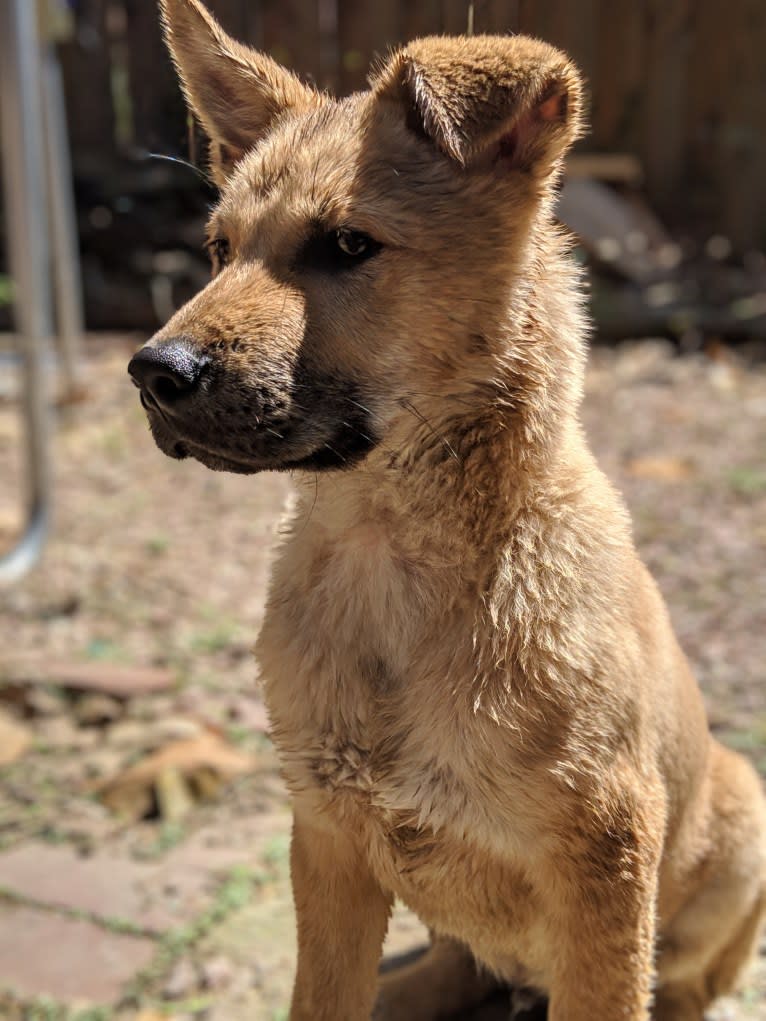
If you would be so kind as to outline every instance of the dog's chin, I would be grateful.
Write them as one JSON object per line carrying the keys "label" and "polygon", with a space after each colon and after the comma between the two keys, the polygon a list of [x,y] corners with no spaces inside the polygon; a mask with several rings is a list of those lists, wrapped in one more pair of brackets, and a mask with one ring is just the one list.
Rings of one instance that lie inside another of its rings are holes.
{"label": "dog's chin", "polygon": [[168,456],[177,459],[193,458],[210,470],[243,474],[254,474],[265,471],[298,471],[321,472],[333,470],[346,470],[358,464],[375,445],[375,441],[367,434],[358,434],[351,442],[348,436],[333,436],[333,443],[322,443],[316,449],[302,452],[286,449],[278,455],[245,456],[238,450],[236,455],[219,449],[213,450],[197,441],[174,435],[150,415],[152,434],[159,449]]}
{"label": "dog's chin", "polygon": [[174,459],[180,460],[192,458],[211,470],[230,472],[240,474],[253,474],[268,469],[270,465],[239,455],[235,456],[224,452],[211,450],[198,443],[172,433],[151,414],[149,417],[152,434],[156,444],[162,453]]}
{"label": "dog's chin", "polygon": [[254,474],[268,469],[268,465],[232,458],[217,452],[211,452],[202,447],[183,441],[177,441],[171,449],[164,452],[177,459],[193,458],[210,470],[228,472],[240,474]]}

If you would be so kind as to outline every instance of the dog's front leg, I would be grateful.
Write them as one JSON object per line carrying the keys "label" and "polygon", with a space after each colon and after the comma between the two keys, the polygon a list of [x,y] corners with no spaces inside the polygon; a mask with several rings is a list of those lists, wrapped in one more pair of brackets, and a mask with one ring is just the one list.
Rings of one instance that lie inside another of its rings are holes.
{"label": "dog's front leg", "polygon": [[615,900],[622,905],[623,912],[597,910],[594,903],[574,898],[571,905],[572,913],[563,925],[562,942],[557,951],[557,964],[550,991],[548,1021],[649,1021],[653,977],[653,943],[654,919],[652,897],[647,898],[630,907],[615,890]]}
{"label": "dog's front leg", "polygon": [[297,805],[291,845],[291,867],[298,933],[298,961],[290,1021],[369,1021],[376,992],[378,968],[392,900],[382,889],[371,874],[361,852],[352,839],[324,819],[313,822]]}
{"label": "dog's front leg", "polygon": [[622,818],[599,836],[578,834],[569,846],[569,854],[560,856],[555,896],[557,904],[553,910],[558,922],[550,988],[549,1021],[649,1021],[654,973],[658,849],[657,827],[649,831],[634,820]]}

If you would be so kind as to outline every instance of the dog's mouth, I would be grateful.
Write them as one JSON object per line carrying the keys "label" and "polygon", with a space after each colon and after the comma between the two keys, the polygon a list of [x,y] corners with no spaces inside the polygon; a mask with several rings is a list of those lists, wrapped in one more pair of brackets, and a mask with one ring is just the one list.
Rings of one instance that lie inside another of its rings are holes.
{"label": "dog's mouth", "polygon": [[186,441],[179,440],[163,451],[171,457],[179,460],[191,457],[198,461],[210,470],[230,472],[240,474],[253,474],[267,469],[269,465],[261,465],[257,463],[237,459]]}
{"label": "dog's mouth", "polygon": [[251,422],[245,429],[240,419],[209,406],[194,416],[183,417],[164,409],[153,397],[142,390],[140,394],[141,403],[147,413],[153,437],[160,451],[175,459],[193,458],[211,470],[252,475],[264,471],[318,471],[347,469],[360,462],[377,443],[366,413],[348,414],[341,419],[328,415],[327,407],[314,417],[283,419],[275,427],[263,422]]}

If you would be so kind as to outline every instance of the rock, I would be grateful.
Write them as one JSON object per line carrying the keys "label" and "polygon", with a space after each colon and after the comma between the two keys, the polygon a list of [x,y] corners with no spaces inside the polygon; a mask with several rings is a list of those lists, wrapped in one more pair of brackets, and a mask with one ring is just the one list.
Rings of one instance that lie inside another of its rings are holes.
{"label": "rock", "polygon": [[134,747],[147,748],[151,743],[149,737],[147,724],[133,720],[123,720],[111,725],[105,735],[109,745],[116,747]]}
{"label": "rock", "polygon": [[171,741],[184,740],[199,737],[203,732],[204,728],[197,720],[182,716],[170,716],[151,726],[150,731],[153,745],[161,745]]}
{"label": "rock", "polygon": [[124,753],[118,749],[107,747],[103,747],[90,753],[84,758],[82,763],[85,775],[94,779],[104,778],[115,773],[121,767],[124,757]]}
{"label": "rock", "polygon": [[165,999],[180,999],[186,997],[197,987],[199,979],[196,969],[188,958],[181,958],[174,966],[163,987],[162,994]]}
{"label": "rock", "polygon": [[203,732],[204,728],[197,720],[182,716],[172,716],[167,718],[155,721],[136,718],[121,720],[111,726],[108,732],[109,743],[118,746],[131,746],[149,750],[158,748],[171,742],[198,738]]}
{"label": "rock", "polygon": [[178,707],[178,697],[173,695],[159,694],[152,694],[151,696],[131,699],[127,704],[125,708],[126,717],[133,720],[152,721],[165,718],[172,715]]}
{"label": "rock", "polygon": [[24,700],[28,711],[35,716],[54,716],[59,715],[66,711],[67,706],[63,698],[59,695],[41,688],[28,688],[25,693]]}
{"label": "rock", "polygon": [[99,741],[99,735],[94,730],[85,730],[78,728],[69,717],[62,716],[42,719],[36,729],[38,739],[42,744],[54,749],[77,749],[82,750],[91,748]]}
{"label": "rock", "polygon": [[86,726],[96,726],[111,722],[122,715],[123,708],[121,702],[115,697],[99,693],[91,693],[83,696],[75,704],[74,713],[79,723]]}
{"label": "rock", "polygon": [[234,976],[234,969],[230,960],[224,956],[220,955],[210,958],[202,963],[201,970],[203,986],[207,989],[215,991],[220,990],[230,985]]}
{"label": "rock", "polygon": [[16,761],[26,752],[32,741],[32,735],[29,729],[0,708],[0,766],[10,764]]}

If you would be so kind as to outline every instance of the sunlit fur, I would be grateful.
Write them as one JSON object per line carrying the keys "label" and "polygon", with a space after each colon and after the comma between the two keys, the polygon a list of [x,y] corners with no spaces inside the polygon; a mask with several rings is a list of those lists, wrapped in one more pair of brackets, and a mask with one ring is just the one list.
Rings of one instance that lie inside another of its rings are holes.
{"label": "sunlit fur", "polygon": [[[300,947],[291,1021],[364,1021],[373,1009],[380,949],[393,896],[407,902],[436,933],[434,948],[419,964],[383,984],[375,1011],[379,1018],[433,1019],[486,993],[491,975],[547,993],[551,1021],[700,1021],[707,1003],[732,987],[755,944],[764,905],[764,800],[754,770],[709,737],[701,696],[673,635],[661,597],[634,550],[625,508],[588,451],[578,419],[586,333],[579,279],[551,210],[561,159],[581,127],[582,99],[578,73],[562,53],[526,37],[418,40],[376,68],[370,91],[339,101],[317,94],[265,57],[229,41],[197,0],[162,0],[169,42],[189,101],[212,137],[211,166],[223,189],[209,235],[229,241],[229,263],[153,340],[188,336],[214,369],[193,413],[153,425],[163,450],[191,453],[213,467],[281,468],[326,451],[347,411],[371,441],[351,458],[295,474],[297,493],[275,566],[257,652],[275,739],[295,808],[292,865]],[[303,267],[298,256],[316,228],[354,228],[383,243],[380,253],[343,275]]]}

